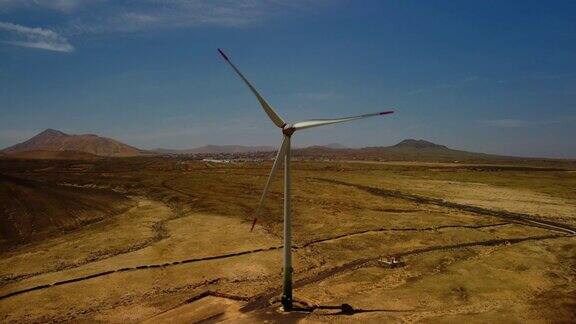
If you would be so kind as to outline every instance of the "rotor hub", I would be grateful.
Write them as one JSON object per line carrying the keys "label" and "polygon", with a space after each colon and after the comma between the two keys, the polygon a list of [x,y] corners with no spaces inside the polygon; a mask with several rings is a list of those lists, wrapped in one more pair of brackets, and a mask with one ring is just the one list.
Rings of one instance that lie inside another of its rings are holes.
{"label": "rotor hub", "polygon": [[287,136],[291,136],[295,131],[295,129],[293,125],[291,124],[285,124],[282,128],[282,130],[283,134]]}

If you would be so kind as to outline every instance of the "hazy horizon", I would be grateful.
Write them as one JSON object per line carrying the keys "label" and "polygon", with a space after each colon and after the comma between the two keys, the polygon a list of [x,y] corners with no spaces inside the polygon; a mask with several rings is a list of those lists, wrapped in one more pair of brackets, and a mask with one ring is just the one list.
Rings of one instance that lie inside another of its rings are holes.
{"label": "hazy horizon", "polygon": [[545,3],[534,1],[482,2],[418,2],[386,3],[368,0],[360,6],[352,1],[189,1],[143,1],[136,5],[123,1],[88,2],[79,0],[33,1],[0,1],[0,149],[22,142],[49,127],[73,134],[95,133],[144,149],[186,149],[207,145],[278,146],[280,137],[248,90],[219,57],[216,48],[222,47],[281,115],[291,122],[314,118],[327,118],[394,109],[395,115],[303,132],[294,139],[295,147],[339,143],[348,147],[389,146],[408,138],[423,139],[456,149],[513,156],[576,158],[576,19],[576,3],[568,1]]}
{"label": "hazy horizon", "polygon": [[[268,147],[276,149],[279,147],[272,145],[255,145],[247,143],[233,144],[212,144],[210,143],[192,147],[159,147],[147,148],[135,146],[128,143],[123,143],[137,148],[138,149],[153,151],[159,150],[174,151],[183,151],[199,149],[211,146],[217,146],[221,147],[230,146],[255,147]],[[298,146],[300,145],[293,146],[294,149],[301,149],[311,147],[324,146],[322,147],[337,146],[341,146],[345,149],[358,149],[370,147],[371,146],[348,146],[335,142],[331,142],[327,143],[320,143]],[[387,147],[396,145],[406,141],[414,140],[418,141],[423,140],[435,144],[444,145],[441,143],[434,143],[422,138],[407,138],[388,145],[375,145],[378,147]],[[548,158],[541,156],[534,156],[503,154],[499,154],[503,156],[535,158]],[[100,134],[88,133],[72,133],[62,132],[68,135],[96,135],[109,138],[111,138]],[[48,128],[34,135],[39,135],[44,132],[49,130],[63,132],[60,130]],[[473,151],[468,152],[479,153],[496,154],[496,153]],[[0,151],[8,148],[12,146],[12,145],[5,147],[0,147]],[[458,148],[448,146],[448,149],[461,150]],[[560,159],[574,159],[569,157],[560,157]],[[14,144],[18,144],[24,142],[24,140]]]}

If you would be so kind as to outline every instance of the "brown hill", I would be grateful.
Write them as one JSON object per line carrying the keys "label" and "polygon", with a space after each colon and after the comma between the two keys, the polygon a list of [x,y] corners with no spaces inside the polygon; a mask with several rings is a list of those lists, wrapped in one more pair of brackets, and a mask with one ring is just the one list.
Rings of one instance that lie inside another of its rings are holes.
{"label": "brown hill", "polygon": [[510,157],[463,151],[451,149],[443,145],[436,144],[425,140],[406,139],[392,146],[371,147],[367,147],[356,149],[332,149],[325,147],[312,147],[295,150],[295,156],[311,158],[334,159],[366,160],[389,161],[413,161],[436,162],[473,161],[478,162],[510,159]]}
{"label": "brown hill", "polygon": [[90,153],[85,152],[73,151],[57,151],[35,150],[30,151],[22,151],[12,152],[8,154],[0,155],[8,158],[17,159],[25,159],[60,160],[93,160],[102,158],[98,156]]}
{"label": "brown hill", "polygon": [[396,148],[402,148],[423,149],[433,149],[448,150],[448,147],[430,142],[422,139],[418,140],[412,139],[406,139],[391,147]]}
{"label": "brown hill", "polygon": [[423,140],[407,139],[391,146],[369,147],[354,149],[332,149],[325,147],[311,147],[294,150],[294,156],[306,159],[335,160],[382,161],[402,161],[425,162],[449,162],[472,163],[529,165],[544,168],[551,168],[555,169],[559,168],[572,169],[576,169],[576,160],[516,157],[472,152],[452,149],[448,147]]}
{"label": "brown hill", "polygon": [[57,130],[47,129],[26,141],[4,149],[3,152],[8,154],[16,152],[33,151],[71,151],[84,152],[100,156],[137,156],[143,153],[140,149],[130,146],[112,139],[91,134],[75,135],[67,134]]}
{"label": "brown hill", "polygon": [[0,174],[0,249],[16,244],[28,242],[39,239],[55,232],[73,229],[106,218],[124,211],[133,205],[132,201],[120,194],[112,191],[100,189],[66,186],[27,180]]}

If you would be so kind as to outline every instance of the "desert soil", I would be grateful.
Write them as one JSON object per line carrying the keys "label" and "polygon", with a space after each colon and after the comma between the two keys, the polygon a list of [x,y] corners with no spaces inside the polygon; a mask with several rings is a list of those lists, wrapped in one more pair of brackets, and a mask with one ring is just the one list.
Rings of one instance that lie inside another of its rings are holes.
{"label": "desert soil", "polygon": [[[87,321],[122,322],[250,322],[261,321],[326,322],[349,320],[403,322],[573,322],[576,318],[576,240],[570,231],[575,226],[576,202],[570,195],[576,175],[556,171],[520,174],[515,171],[461,171],[455,176],[452,166],[437,172],[438,165],[388,165],[345,163],[294,163],[294,297],[306,310],[287,314],[280,312],[275,301],[281,292],[282,204],[281,181],[275,181],[264,212],[254,231],[250,233],[251,217],[269,165],[242,164],[224,165],[190,162],[190,170],[175,170],[168,161],[151,159],[126,159],[109,166],[98,160],[80,170],[73,163],[48,165],[46,161],[1,168],[12,176],[50,183],[71,183],[107,187],[123,193],[133,204],[130,209],[79,229],[8,249],[0,261],[0,320],[6,322]],[[543,227],[531,220],[543,220],[559,224],[558,228]],[[386,262],[391,255],[403,261],[399,267],[392,267]],[[502,184],[499,179],[513,176],[515,181]]]}

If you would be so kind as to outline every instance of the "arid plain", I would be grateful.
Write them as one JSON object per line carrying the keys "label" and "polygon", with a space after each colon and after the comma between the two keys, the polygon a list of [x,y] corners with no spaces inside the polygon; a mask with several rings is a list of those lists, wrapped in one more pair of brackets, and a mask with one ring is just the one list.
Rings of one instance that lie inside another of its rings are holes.
{"label": "arid plain", "polygon": [[[77,160],[24,160],[0,159],[1,210],[5,216],[23,214],[31,217],[15,225],[3,225],[0,270],[0,322],[91,321],[126,322],[135,321],[170,322],[279,320],[313,322],[348,320],[400,322],[572,322],[576,321],[576,173],[570,165],[557,168],[518,163],[512,165],[441,163],[381,163],[297,161],[293,163],[294,257],[295,298],[304,310],[287,314],[280,312],[274,300],[281,290],[282,204],[281,175],[274,181],[269,199],[254,231],[250,233],[251,219],[271,163],[214,163],[162,157],[136,157]],[[44,214],[48,224],[39,224],[32,214]],[[396,267],[387,263],[393,256],[402,262]]]}

